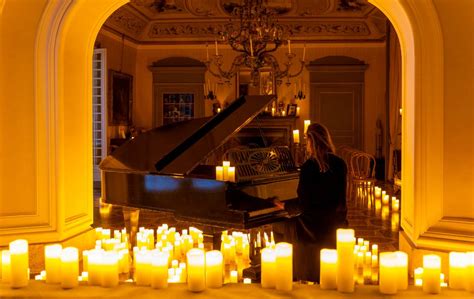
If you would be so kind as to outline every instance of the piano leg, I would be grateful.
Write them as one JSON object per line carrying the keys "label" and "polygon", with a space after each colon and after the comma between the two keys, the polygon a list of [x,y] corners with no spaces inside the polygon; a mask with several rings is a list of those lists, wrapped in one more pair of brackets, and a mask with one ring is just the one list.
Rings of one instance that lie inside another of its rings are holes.
{"label": "piano leg", "polygon": [[124,223],[127,230],[130,234],[130,244],[136,244],[136,234],[138,230],[139,218],[139,214],[140,210],[135,208],[126,207],[122,207],[122,210],[124,219]]}

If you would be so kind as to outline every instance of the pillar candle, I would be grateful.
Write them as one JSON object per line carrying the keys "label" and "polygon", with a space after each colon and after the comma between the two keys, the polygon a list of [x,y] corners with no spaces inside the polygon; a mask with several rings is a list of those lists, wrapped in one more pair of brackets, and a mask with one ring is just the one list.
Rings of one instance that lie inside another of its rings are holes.
{"label": "pillar candle", "polygon": [[89,250],[87,261],[88,265],[87,267],[88,269],[88,284],[91,285],[101,285],[102,279],[101,266],[102,254],[103,250],[99,249],[98,249]]}
{"label": "pillar candle", "polygon": [[320,285],[321,289],[336,289],[337,287],[336,281],[337,259],[337,250],[331,249],[322,249],[320,253]]}
{"label": "pillar candle", "polygon": [[49,245],[45,246],[45,269],[47,274],[46,279],[46,283],[52,283],[52,284],[61,282],[61,273],[60,269],[61,261],[62,246],[59,244]]}
{"label": "pillar candle", "polygon": [[421,267],[419,267],[414,270],[414,282],[415,286],[422,286],[423,268]]}
{"label": "pillar candle", "polygon": [[395,254],[397,261],[396,269],[397,273],[397,289],[400,290],[406,290],[408,287],[408,255],[404,252],[400,251],[396,251]]}
{"label": "pillar candle", "polygon": [[292,262],[293,261],[292,254],[293,249],[292,248],[292,244],[282,242],[276,244],[275,248],[276,258],[276,268],[278,271],[278,275],[276,275],[275,285],[277,290],[288,291],[292,290],[293,271],[293,267]]}
{"label": "pillar candle", "polygon": [[384,196],[383,194],[382,200],[382,204],[384,205],[388,205],[390,200],[390,196],[386,194]]}
{"label": "pillar candle", "polygon": [[78,249],[73,247],[68,247],[63,249],[61,255],[61,263],[60,267],[61,271],[61,287],[65,289],[73,288],[78,286],[79,267],[78,258]]}
{"label": "pillar candle", "polygon": [[384,252],[380,254],[380,259],[379,282],[379,289],[380,293],[385,294],[396,294],[398,287],[398,280],[397,273],[398,275],[397,266],[397,259],[396,255],[392,252]]}
{"label": "pillar candle", "polygon": [[276,278],[277,273],[276,272],[276,255],[275,250],[269,248],[264,248],[261,252],[261,284],[263,288],[275,288]]}
{"label": "pillar candle", "polygon": [[300,116],[300,107],[297,107],[296,110],[296,116]]}
{"label": "pillar candle", "polygon": [[273,106],[271,109],[271,115],[274,116],[275,116],[275,109]]}
{"label": "pillar candle", "polygon": [[440,286],[441,260],[439,256],[435,255],[424,255],[423,258],[423,291],[428,293],[435,294],[440,293]]}
{"label": "pillar candle", "polygon": [[136,252],[136,255],[135,280],[136,284],[142,286],[149,286],[151,283],[151,268],[152,270],[151,262],[152,264],[150,252],[147,250],[140,250]]}
{"label": "pillar candle", "polygon": [[216,180],[222,181],[223,179],[223,167],[221,166],[216,166]]}
{"label": "pillar candle", "polygon": [[187,270],[188,278],[187,276],[188,290],[194,292],[199,292],[204,291],[206,286],[205,281],[205,255],[203,249],[194,248],[189,250],[187,254]]}
{"label": "pillar candle", "polygon": [[238,271],[234,270],[233,269],[230,273],[230,283],[238,283]]}
{"label": "pillar candle", "polygon": [[160,288],[167,288],[168,284],[168,254],[163,252],[153,252],[152,266],[151,275],[152,273],[151,283],[151,287],[156,289]]}
{"label": "pillar candle", "polygon": [[102,278],[101,285],[104,287],[114,287],[118,285],[119,281],[119,275],[118,254],[112,251],[110,252],[105,252],[102,256]]}
{"label": "pillar candle", "polygon": [[231,182],[235,182],[235,167],[231,166],[233,167],[228,167],[228,180]]}
{"label": "pillar candle", "polygon": [[[226,181],[228,180],[228,170],[230,166],[230,162],[228,161],[223,161],[223,180]],[[197,238],[194,236],[193,235],[193,239],[197,242]],[[196,235],[197,237],[197,234]]]}
{"label": "pillar candle", "polygon": [[28,251],[28,241],[21,239],[10,242],[9,247],[10,254],[11,276],[11,288],[18,288],[25,287],[28,285],[29,277],[28,268],[29,270]]}
{"label": "pillar candle", "polygon": [[338,291],[350,293],[354,291],[354,255],[353,253],[355,241],[353,229],[337,229],[337,274],[336,278]]}
{"label": "pillar candle", "polygon": [[307,130],[311,122],[310,120],[304,120],[304,133],[307,133]]}
{"label": "pillar candle", "polygon": [[299,130],[297,129],[298,130],[293,130],[293,141],[296,145],[296,143],[300,143]]}
{"label": "pillar candle", "polygon": [[217,250],[206,252],[206,260],[205,258],[206,266],[206,283],[207,287],[212,288],[218,288],[222,287],[223,279],[223,257],[221,252]]}
{"label": "pillar candle", "polygon": [[399,200],[395,198],[396,199],[392,198],[392,211],[396,212],[399,211]]}
{"label": "pillar candle", "polygon": [[11,279],[11,265],[10,254],[9,250],[2,250],[1,263],[2,261],[2,282],[5,283],[10,283]]}
{"label": "pillar candle", "polygon": [[466,253],[466,272],[467,274],[465,280],[465,289],[470,292],[474,292],[474,251],[472,251]]}

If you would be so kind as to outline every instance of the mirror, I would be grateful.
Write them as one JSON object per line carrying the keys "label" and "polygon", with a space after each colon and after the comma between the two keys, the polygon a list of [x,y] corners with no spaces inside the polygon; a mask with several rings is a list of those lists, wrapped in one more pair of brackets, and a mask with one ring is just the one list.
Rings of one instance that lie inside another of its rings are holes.
{"label": "mirror", "polygon": [[270,68],[261,68],[259,71],[259,76],[258,81],[256,85],[252,82],[251,73],[249,69],[241,69],[236,77],[236,89],[237,98],[243,95],[269,95],[276,94],[276,89],[275,80],[272,73]]}

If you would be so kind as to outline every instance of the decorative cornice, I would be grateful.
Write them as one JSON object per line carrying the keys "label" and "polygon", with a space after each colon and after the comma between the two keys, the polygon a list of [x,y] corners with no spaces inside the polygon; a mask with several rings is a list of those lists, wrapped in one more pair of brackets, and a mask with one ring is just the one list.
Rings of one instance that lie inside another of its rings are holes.
{"label": "decorative cornice", "polygon": [[112,27],[119,28],[124,30],[128,33],[136,36],[140,35],[143,31],[147,24],[146,22],[135,15],[127,9],[121,8],[113,13],[108,19],[106,23]]}

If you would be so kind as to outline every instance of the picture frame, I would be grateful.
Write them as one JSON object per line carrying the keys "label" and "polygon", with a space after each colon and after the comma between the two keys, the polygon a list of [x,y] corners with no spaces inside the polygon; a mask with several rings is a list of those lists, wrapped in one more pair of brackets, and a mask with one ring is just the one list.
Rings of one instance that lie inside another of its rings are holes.
{"label": "picture frame", "polygon": [[109,103],[108,107],[109,115],[109,125],[132,125],[132,116],[133,94],[133,76],[125,73],[119,72],[113,70],[109,70]]}
{"label": "picture frame", "polygon": [[296,116],[297,112],[297,106],[299,105],[295,104],[288,104],[287,107],[287,116]]}

